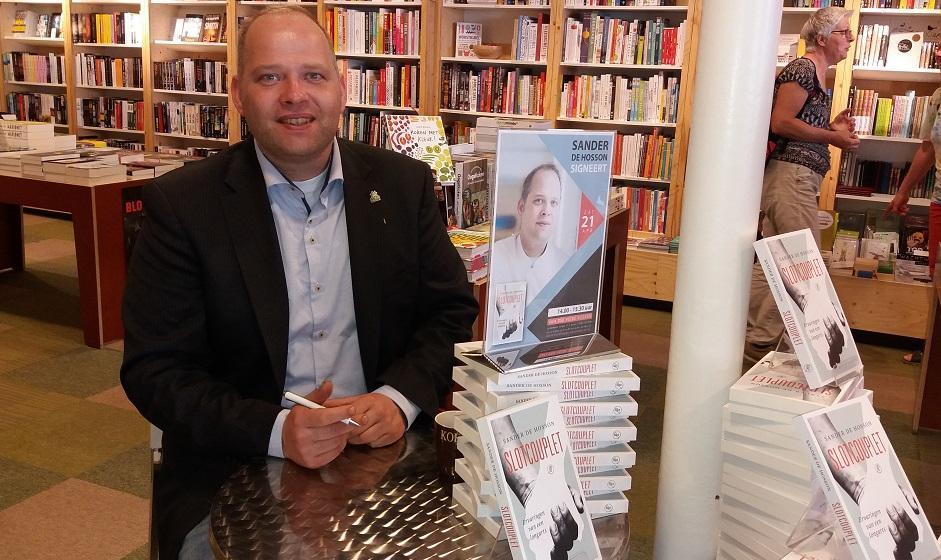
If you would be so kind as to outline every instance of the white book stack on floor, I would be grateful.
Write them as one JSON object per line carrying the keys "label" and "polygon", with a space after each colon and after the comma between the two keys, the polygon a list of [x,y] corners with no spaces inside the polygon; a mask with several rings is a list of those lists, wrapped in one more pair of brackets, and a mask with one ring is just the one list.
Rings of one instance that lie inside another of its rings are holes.
{"label": "white book stack on floor", "polygon": [[455,470],[464,482],[454,485],[454,500],[477,518],[483,527],[496,537],[500,534],[501,523],[492,480],[486,467],[476,420],[485,415],[549,394],[556,396],[566,424],[566,429],[583,492],[586,498],[586,508],[593,518],[628,512],[628,501],[623,493],[631,487],[631,478],[627,471],[635,463],[636,455],[630,444],[636,437],[636,428],[629,418],[637,414],[637,404],[630,393],[639,390],[640,378],[631,371],[632,363],[630,356],[617,352],[527,369],[522,372],[503,373],[491,367],[480,355],[481,342],[456,344],[455,355],[464,365],[454,368],[454,381],[465,389],[454,393],[453,402],[461,413],[455,421],[455,427],[461,435],[457,447],[464,457],[456,461]]}
{"label": "white book stack on floor", "polygon": [[811,499],[811,466],[803,443],[793,428],[793,418],[798,415],[822,409],[840,400],[841,395],[853,392],[851,388],[827,386],[812,390],[805,381],[795,354],[771,352],[730,388],[729,403],[724,406],[722,447],[723,457],[721,488],[719,558],[779,559],[789,553],[786,542]]}

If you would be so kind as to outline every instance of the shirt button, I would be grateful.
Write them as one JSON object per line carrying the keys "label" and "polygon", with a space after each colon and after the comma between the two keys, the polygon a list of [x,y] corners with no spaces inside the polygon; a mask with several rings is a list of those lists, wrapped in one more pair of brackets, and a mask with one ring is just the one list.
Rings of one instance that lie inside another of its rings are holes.
{"label": "shirt button", "polygon": [[318,293],[322,291],[322,287],[320,284],[316,284],[314,287],[314,291]]}
{"label": "shirt button", "polygon": [[327,332],[324,330],[320,330],[322,331],[318,331],[316,335],[319,338],[324,338],[327,336]]}
{"label": "shirt button", "polygon": [[316,244],[316,239],[313,237],[312,237],[308,239],[311,245]]}

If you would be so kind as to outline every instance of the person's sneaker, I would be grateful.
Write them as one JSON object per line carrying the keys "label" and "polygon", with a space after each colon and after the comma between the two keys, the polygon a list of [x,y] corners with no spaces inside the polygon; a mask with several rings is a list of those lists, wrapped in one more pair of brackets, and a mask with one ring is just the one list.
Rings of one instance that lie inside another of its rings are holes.
{"label": "person's sneaker", "polygon": [[923,352],[918,351],[903,355],[902,361],[907,364],[911,364],[913,365],[921,363],[923,358]]}

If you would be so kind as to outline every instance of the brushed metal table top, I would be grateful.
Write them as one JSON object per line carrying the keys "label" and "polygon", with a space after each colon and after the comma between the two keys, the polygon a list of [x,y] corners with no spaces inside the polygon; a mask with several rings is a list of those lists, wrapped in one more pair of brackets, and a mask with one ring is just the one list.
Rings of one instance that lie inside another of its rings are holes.
{"label": "brushed metal table top", "polygon": [[[406,438],[386,448],[374,449],[351,446],[336,460],[324,468],[312,470],[276,458],[258,459],[242,466],[222,487],[213,502],[210,513],[211,535],[217,556],[239,560],[281,558],[369,560],[376,559],[423,560],[433,558],[510,560],[511,554],[505,540],[497,541],[455,502],[438,480],[432,436],[429,432],[407,433]],[[595,520],[594,524],[603,559],[625,559],[628,553],[629,525],[627,515],[621,514]]]}

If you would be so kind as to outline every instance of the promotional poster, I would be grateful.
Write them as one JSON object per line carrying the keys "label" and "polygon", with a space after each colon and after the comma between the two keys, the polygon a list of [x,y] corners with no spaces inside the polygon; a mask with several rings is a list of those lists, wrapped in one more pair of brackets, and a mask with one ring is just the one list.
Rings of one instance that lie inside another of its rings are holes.
{"label": "promotional poster", "polygon": [[[539,355],[529,363],[581,355],[598,326],[601,282],[614,133],[606,131],[560,131],[500,130],[498,138],[488,293],[487,325],[484,340],[484,354],[500,353],[506,363],[513,363],[518,355]],[[538,345],[573,339],[583,337],[582,349],[563,344],[558,356],[539,353]]]}

